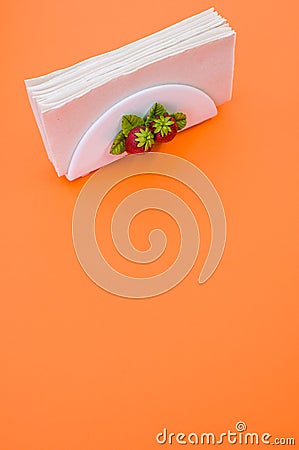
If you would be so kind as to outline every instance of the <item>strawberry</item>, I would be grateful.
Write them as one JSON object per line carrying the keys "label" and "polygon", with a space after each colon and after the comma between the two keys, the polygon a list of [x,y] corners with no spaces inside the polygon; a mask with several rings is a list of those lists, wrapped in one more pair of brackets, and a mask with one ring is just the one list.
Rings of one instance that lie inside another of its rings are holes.
{"label": "strawberry", "polygon": [[180,112],[176,112],[172,114],[168,113],[164,106],[156,102],[151,108],[147,116],[143,118],[133,114],[127,114],[122,116],[122,128],[115,137],[110,149],[110,153],[114,155],[120,155],[126,151],[129,153],[141,153],[150,151],[155,141],[160,143],[169,142],[176,136],[177,132],[185,127],[187,122],[186,114]]}
{"label": "strawberry", "polygon": [[165,113],[165,114],[154,117],[149,126],[150,131],[154,134],[155,141],[163,143],[171,141],[176,135],[178,131],[178,126],[175,118]]}
{"label": "strawberry", "polygon": [[152,146],[154,143],[154,136],[152,132],[147,127],[143,126],[137,126],[131,129],[125,141],[125,150],[129,153],[141,153],[145,152],[150,151]]}

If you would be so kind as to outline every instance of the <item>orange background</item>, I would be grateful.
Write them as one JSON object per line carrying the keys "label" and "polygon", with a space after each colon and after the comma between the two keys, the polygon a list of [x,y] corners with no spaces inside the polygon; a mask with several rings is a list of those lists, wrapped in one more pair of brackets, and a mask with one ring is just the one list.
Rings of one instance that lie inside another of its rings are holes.
{"label": "orange background", "polygon": [[[98,236],[105,253],[111,257],[111,242],[102,238],[113,207],[131,190],[153,184],[179,191],[197,216],[202,238],[201,254],[190,274],[179,286],[157,298],[142,300],[126,300],[104,292],[87,277],[76,259],[71,236],[72,213],[78,194],[88,177],[72,182],[57,177],[48,160],[25,91],[23,79],[46,73],[119,46],[151,33],[211,6],[209,1],[157,1],[145,2],[88,1],[6,2],[2,3],[1,24],[1,115],[1,289],[0,450],[147,450],[160,448],[154,437],[164,427],[173,432],[224,432],[239,420],[246,421],[249,430],[281,437],[295,436],[298,429],[298,306],[297,302],[298,264],[298,117],[298,4],[293,0],[286,9],[283,2],[215,0],[213,5],[228,19],[237,32],[235,79],[232,101],[220,107],[217,117],[180,135],[164,149],[196,164],[213,182],[223,201],[228,223],[227,245],[221,264],[209,282],[200,286],[196,281],[209,244],[209,224],[204,210],[193,195],[173,182],[144,176],[125,183],[104,202],[97,225]],[[148,269],[148,274],[156,273],[175,257],[179,242],[176,225],[163,213],[145,213],[133,222],[133,240],[139,248],[146,248],[148,231],[155,226],[166,227],[171,244],[161,262]],[[124,268],[115,256],[116,266]]]}

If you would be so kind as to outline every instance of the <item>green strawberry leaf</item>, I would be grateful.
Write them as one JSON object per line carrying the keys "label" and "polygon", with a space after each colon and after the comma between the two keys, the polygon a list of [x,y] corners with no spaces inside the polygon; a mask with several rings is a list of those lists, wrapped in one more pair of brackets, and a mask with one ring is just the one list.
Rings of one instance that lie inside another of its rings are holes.
{"label": "green strawberry leaf", "polygon": [[168,114],[166,108],[162,105],[156,102],[151,108],[149,113],[146,119],[146,123],[145,121],[146,126],[150,124],[150,123],[154,118],[156,116],[160,116],[164,114]]}
{"label": "green strawberry leaf", "polygon": [[135,133],[137,145],[138,148],[143,147],[144,147],[144,151],[146,151],[150,148],[151,148],[154,143],[154,136],[152,132],[147,128],[143,129],[145,130],[141,129],[140,132]]}
{"label": "green strawberry leaf", "polygon": [[134,128],[138,126],[142,126],[145,124],[143,119],[140,117],[136,115],[124,115],[122,118],[122,132],[125,137],[127,137],[130,131]]}
{"label": "green strawberry leaf", "polygon": [[167,116],[162,115],[159,117],[154,118],[152,123],[153,123],[154,134],[160,133],[162,137],[167,136],[171,131],[171,126],[176,122],[174,118]]}
{"label": "green strawberry leaf", "polygon": [[180,112],[176,112],[176,113],[170,115],[176,120],[178,126],[178,130],[179,130],[183,129],[186,125],[187,121],[186,120],[186,114]]}
{"label": "green strawberry leaf", "polygon": [[122,154],[125,150],[125,137],[122,131],[120,131],[117,135],[113,142],[112,147],[111,145],[110,153],[113,154],[117,155]]}

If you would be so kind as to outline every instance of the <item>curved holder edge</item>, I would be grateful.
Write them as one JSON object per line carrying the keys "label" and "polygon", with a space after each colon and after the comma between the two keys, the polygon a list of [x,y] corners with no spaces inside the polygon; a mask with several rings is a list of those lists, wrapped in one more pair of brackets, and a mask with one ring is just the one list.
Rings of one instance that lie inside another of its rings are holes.
{"label": "curved holder edge", "polygon": [[138,92],[125,98],[111,107],[94,122],[83,136],[77,145],[71,159],[66,176],[67,179],[71,181],[79,177],[85,176],[90,172],[124,157],[126,153],[119,155],[111,155],[109,151],[116,134],[121,130],[121,119],[123,114],[135,114],[143,117],[155,102],[163,104],[170,113],[178,111],[183,112],[187,115],[187,124],[183,131],[188,128],[200,123],[217,115],[217,109],[213,100],[205,93],[199,89],[191,86],[179,84],[166,84],[152,87]]}

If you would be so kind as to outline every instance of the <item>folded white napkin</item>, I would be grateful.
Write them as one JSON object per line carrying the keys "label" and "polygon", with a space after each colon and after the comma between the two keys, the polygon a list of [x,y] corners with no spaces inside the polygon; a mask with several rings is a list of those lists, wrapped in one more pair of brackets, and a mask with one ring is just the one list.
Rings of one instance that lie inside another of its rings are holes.
{"label": "folded white napkin", "polygon": [[[211,98],[217,106],[231,98],[234,62],[235,32],[219,14],[212,8],[149,36],[110,52],[89,59],[67,68],[37,78],[29,79],[25,82],[30,102],[50,160],[52,161],[59,176],[67,174],[72,157],[79,142],[95,121],[112,107],[126,98],[152,87],[173,84],[185,85],[200,89]],[[147,108],[159,99],[154,97]],[[107,152],[107,148],[99,148],[99,152]],[[108,159],[106,163],[114,160],[112,154]],[[148,111],[139,111],[143,115]],[[119,122],[114,126],[119,128]]]}

